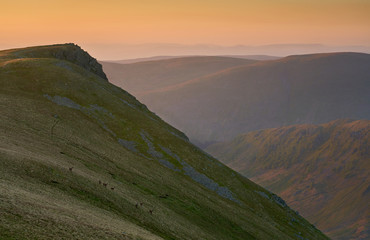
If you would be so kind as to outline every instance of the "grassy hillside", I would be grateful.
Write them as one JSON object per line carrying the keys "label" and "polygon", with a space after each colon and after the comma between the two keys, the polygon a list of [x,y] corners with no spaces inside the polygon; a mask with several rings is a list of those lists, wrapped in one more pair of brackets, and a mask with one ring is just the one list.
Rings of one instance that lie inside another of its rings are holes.
{"label": "grassy hillside", "polygon": [[0,186],[0,239],[327,239],[322,233],[288,207],[283,200],[230,169],[191,144],[183,134],[163,121],[125,91],[109,83],[100,72],[101,67],[76,45],[66,44],[4,51],[0,52]]}
{"label": "grassy hillside", "polygon": [[[229,68],[207,76],[194,79],[170,86],[159,90],[155,89],[145,93],[138,93],[137,97],[151,109],[168,122],[186,133],[192,141],[203,144],[212,141],[221,141],[230,140],[240,134],[255,130],[295,124],[307,123],[318,124],[342,118],[365,119],[370,119],[370,110],[368,106],[370,99],[370,55],[357,53],[333,53],[331,54],[319,54],[292,56],[277,60],[265,61]],[[145,90],[151,87],[151,82],[154,77],[158,82],[162,78],[154,72],[150,72],[151,77],[146,77],[146,68],[139,68],[140,75],[130,75],[129,79],[141,79],[136,87],[141,88],[140,83],[147,83]],[[118,85],[125,86],[125,76],[121,76],[122,81]],[[173,77],[182,78],[183,74],[179,72]]]}
{"label": "grassy hillside", "polygon": [[240,136],[229,142],[212,145],[207,148],[208,151],[232,168],[286,199],[289,205],[295,209],[334,239],[368,239],[370,235],[369,215],[370,189],[370,179],[369,175],[370,169],[370,120],[364,120],[353,121],[347,120],[337,120],[326,124],[318,125],[299,125],[256,131]]}
{"label": "grassy hillside", "polygon": [[107,62],[101,62],[104,70],[107,74],[110,82],[123,88],[134,95],[141,94],[145,92],[165,88],[177,84],[208,75],[215,72],[232,67],[254,63],[258,61],[252,60],[227,57],[203,56],[195,56],[193,57],[180,57],[169,59],[157,60],[128,64],[122,64]]}

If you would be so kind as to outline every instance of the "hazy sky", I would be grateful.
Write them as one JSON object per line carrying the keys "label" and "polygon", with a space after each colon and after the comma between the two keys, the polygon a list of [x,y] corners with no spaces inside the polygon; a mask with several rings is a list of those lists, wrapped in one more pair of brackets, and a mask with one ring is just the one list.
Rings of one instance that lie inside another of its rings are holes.
{"label": "hazy sky", "polygon": [[370,45],[370,0],[364,0],[137,0],[6,0],[0,0],[0,48],[19,46],[69,42],[75,42],[81,45],[88,44],[116,44],[165,43],[235,45],[239,44],[248,45],[257,45],[287,43],[319,43],[331,45]]}

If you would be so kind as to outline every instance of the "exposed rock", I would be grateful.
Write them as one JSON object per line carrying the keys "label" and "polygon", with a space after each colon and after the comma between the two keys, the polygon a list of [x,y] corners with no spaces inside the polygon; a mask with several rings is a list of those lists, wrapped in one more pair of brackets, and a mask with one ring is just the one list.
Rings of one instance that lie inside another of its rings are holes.
{"label": "exposed rock", "polygon": [[100,63],[98,63],[96,59],[90,56],[87,52],[82,49],[78,45],[72,44],[66,44],[69,46],[66,48],[56,48],[52,50],[52,55],[57,58],[59,59],[68,61],[80,66],[97,75],[106,80],[108,80],[104,72]]}
{"label": "exposed rock", "polygon": [[139,152],[138,151],[136,148],[137,145],[136,142],[132,141],[125,140],[125,139],[118,138],[118,140],[119,144],[120,144],[131,151],[135,152]]}
{"label": "exposed rock", "polygon": [[274,194],[272,194],[271,198],[277,203],[283,207],[287,207],[287,205],[283,199],[278,196]]}
{"label": "exposed rock", "polygon": [[77,65],[78,65],[108,81],[107,77],[103,71],[102,66],[96,59],[92,57],[78,45],[71,43],[66,44],[60,44],[40,47],[34,48],[28,48],[23,50],[17,53],[22,57],[32,57],[43,58],[47,57],[48,58],[53,57],[62,60],[68,61]]}

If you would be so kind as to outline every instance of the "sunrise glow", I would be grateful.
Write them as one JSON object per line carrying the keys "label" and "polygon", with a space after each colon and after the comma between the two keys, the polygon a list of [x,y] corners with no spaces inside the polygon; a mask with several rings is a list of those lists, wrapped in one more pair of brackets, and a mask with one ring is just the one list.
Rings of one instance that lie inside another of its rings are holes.
{"label": "sunrise glow", "polygon": [[93,43],[122,43],[127,44],[150,43],[165,43],[234,45],[239,44],[254,45],[288,43],[316,43],[336,45],[367,45],[370,41],[370,2],[363,0],[325,0],[321,1],[311,0],[293,1],[293,0],[253,1],[232,0],[228,1],[214,0],[195,1],[191,0],[156,0],[133,1],[111,0],[100,1],[94,0],[82,0],[78,1],[64,0],[49,1],[43,0],[30,1],[26,0],[1,0],[1,30],[0,47],[5,48],[12,45],[37,45],[58,42],[75,42],[80,44]]}

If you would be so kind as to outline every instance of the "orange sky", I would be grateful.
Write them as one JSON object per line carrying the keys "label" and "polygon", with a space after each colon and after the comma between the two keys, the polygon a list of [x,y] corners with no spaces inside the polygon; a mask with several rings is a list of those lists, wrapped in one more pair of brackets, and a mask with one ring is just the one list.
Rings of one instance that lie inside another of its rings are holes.
{"label": "orange sky", "polygon": [[370,45],[370,0],[196,0],[129,0],[0,0],[0,36],[0,48],[68,42],[75,42],[81,45],[95,43],[105,44],[118,43],[130,44],[145,43],[167,43],[196,44],[200,43],[224,45],[233,45],[237,44],[254,45],[285,43],[319,43],[333,45]]}

